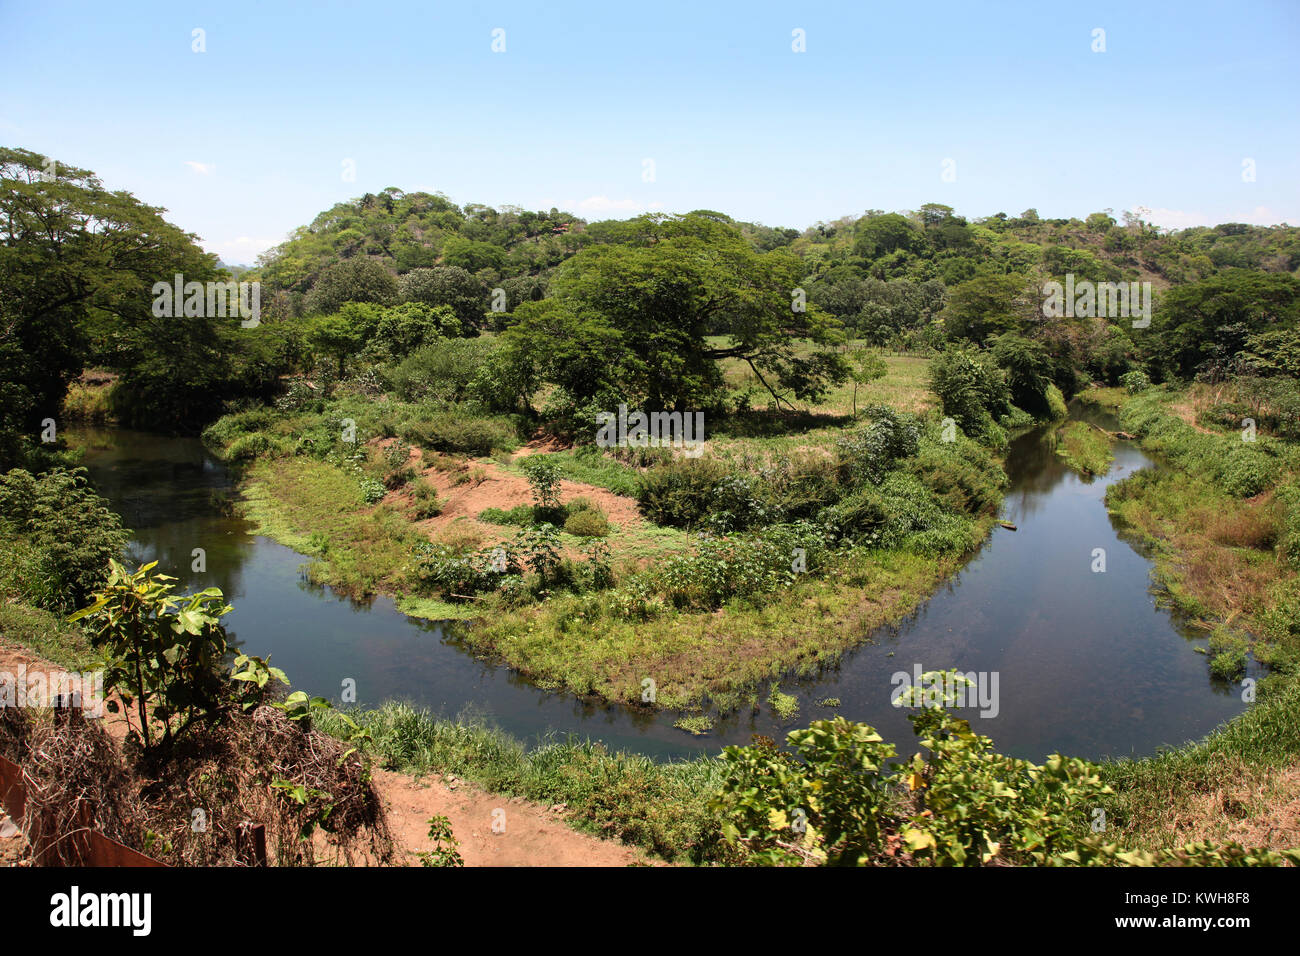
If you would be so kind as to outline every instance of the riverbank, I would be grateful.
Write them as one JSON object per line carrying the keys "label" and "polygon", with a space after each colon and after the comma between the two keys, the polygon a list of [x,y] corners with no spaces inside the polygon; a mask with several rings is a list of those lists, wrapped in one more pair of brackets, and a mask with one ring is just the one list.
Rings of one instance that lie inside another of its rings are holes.
{"label": "riverbank", "polygon": [[1146,449],[1171,467],[1142,471],[1108,489],[1107,508],[1150,552],[1161,598],[1211,633],[1211,662],[1227,677],[1245,672],[1248,654],[1276,674],[1296,671],[1300,659],[1300,446],[1273,436],[1250,434],[1248,442],[1236,429],[1209,429],[1186,419],[1195,404],[1195,392],[1151,389],[1124,402],[1120,422]]}
{"label": "riverbank", "polygon": [[[696,465],[675,461],[665,448],[625,461],[596,449],[580,455],[541,443],[474,454],[464,443],[451,450],[444,432],[428,440],[421,409],[354,395],[340,397],[313,413],[258,410],[221,419],[204,436],[240,474],[241,512],[259,532],[310,557],[308,580],[355,598],[392,594],[403,612],[436,620],[469,620],[456,636],[464,646],[521,674],[543,689],[566,691],[591,700],[681,712],[684,729],[707,731],[713,714],[758,710],[773,681],[800,678],[833,663],[881,627],[907,618],[987,540],[1006,480],[998,460],[971,440],[943,442],[938,421],[885,410],[858,428],[839,422],[796,435],[716,437]],[[626,491],[655,477],[652,506],[598,485],[559,478],[548,513],[520,463],[540,461]],[[858,474],[855,456],[879,454],[863,437],[871,428],[910,435],[910,457],[888,450],[876,490]],[[580,507],[595,515],[593,538],[564,518]],[[353,423],[350,444],[332,432],[338,422]],[[560,513],[552,530],[535,515]]]}

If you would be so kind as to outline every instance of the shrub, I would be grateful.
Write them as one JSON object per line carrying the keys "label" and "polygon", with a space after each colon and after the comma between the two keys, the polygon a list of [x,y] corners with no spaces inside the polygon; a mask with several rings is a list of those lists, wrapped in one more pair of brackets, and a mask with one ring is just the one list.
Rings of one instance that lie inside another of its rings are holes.
{"label": "shrub", "polygon": [[973,515],[994,515],[1001,503],[1003,490],[1008,480],[1005,472],[989,452],[978,443],[962,437],[952,442],[935,441],[927,437],[916,457],[909,461],[909,470],[925,484],[948,511]]}
{"label": "shrub", "polygon": [[431,400],[456,403],[475,397],[474,386],[476,378],[492,361],[498,347],[490,340],[483,338],[468,339],[448,339],[440,341],[435,345],[421,348],[411,353],[396,366],[389,369],[386,377],[399,397],[405,401],[416,402]]}
{"label": "shrub", "polygon": [[1234,497],[1243,498],[1252,497],[1271,485],[1277,478],[1279,469],[1276,461],[1268,457],[1254,445],[1242,442],[1235,442],[1223,461],[1220,473],[1220,481],[1225,490]]}
{"label": "shrub", "polygon": [[995,419],[1011,410],[1012,406],[1009,390],[1002,372],[987,356],[977,351],[952,346],[931,360],[929,371],[931,389],[939,396],[944,414],[953,418],[967,435],[984,439],[986,443],[1005,442],[1005,436],[998,435]]}
{"label": "shrub", "polygon": [[886,406],[875,406],[867,411],[874,420],[871,425],[843,437],[836,442],[841,479],[847,485],[854,486],[866,481],[877,485],[897,460],[915,455],[919,449],[920,427],[914,416],[897,412]]}
{"label": "shrub", "polygon": [[462,600],[480,592],[494,590],[505,576],[519,574],[521,569],[516,558],[507,548],[493,548],[467,553],[447,544],[422,544],[417,548],[415,576],[425,587],[441,592],[444,597],[451,600]]}
{"label": "shrub", "polygon": [[106,579],[110,560],[120,556],[130,536],[116,515],[90,485],[85,468],[70,470],[56,469],[38,477],[17,468],[0,477],[0,552],[14,551],[9,556],[14,562],[1,582],[39,607],[64,612],[80,607]]}
{"label": "shrub", "polygon": [[[916,753],[909,762],[889,763],[897,751],[869,726],[836,717],[787,734],[788,752],[763,739],[749,747],[724,747],[725,780],[709,808],[721,818],[723,838],[750,863],[765,865],[862,865],[907,863],[936,866],[1024,865],[1279,865],[1300,860],[1300,851],[1248,850],[1233,842],[1219,847],[1203,843],[1152,852],[1127,850],[1088,831],[1086,810],[1099,805],[1113,792],[1101,779],[1099,765],[1051,754],[1042,765],[996,753],[989,738],[973,733],[967,721],[953,717],[944,708],[956,699],[945,691],[943,705],[926,705],[907,718],[928,754]],[[943,677],[949,689],[961,678],[950,672],[924,675],[925,681]],[[914,695],[902,703],[913,708],[921,703]]]}
{"label": "shrub", "polygon": [[1212,675],[1223,680],[1234,680],[1244,673],[1246,668],[1246,654],[1239,650],[1227,650],[1217,654],[1211,659],[1210,670]]}
{"label": "shrub", "polygon": [[245,461],[268,455],[274,450],[278,450],[275,442],[266,434],[262,432],[255,432],[237,437],[226,449],[223,457],[227,460],[233,462]]}
{"label": "shrub", "polygon": [[595,511],[589,510],[581,510],[570,514],[564,525],[564,531],[575,536],[590,537],[604,537],[610,533],[610,524],[605,516]]}
{"label": "shrub", "polygon": [[415,478],[415,469],[409,466],[405,466],[389,473],[383,478],[383,484],[387,490],[394,490],[403,487]]}
{"label": "shrub", "polygon": [[360,480],[360,488],[363,500],[368,505],[375,504],[385,497],[387,490],[383,482],[373,478],[363,476]]}
{"label": "shrub", "polygon": [[1300,568],[1300,479],[1293,478],[1278,489],[1277,499],[1284,511],[1284,517],[1277,544],[1280,557],[1295,568]]}
{"label": "shrub", "polygon": [[640,509],[651,521],[664,526],[691,528],[699,526],[706,522],[714,503],[713,491],[729,473],[727,466],[716,459],[699,458],[694,460],[676,460],[651,467],[641,476],[637,491],[637,498]]}
{"label": "shrub", "polygon": [[424,478],[418,478],[412,486],[413,499],[415,506],[415,514],[418,520],[423,520],[441,515],[442,509],[442,504],[438,498],[435,488]]}
{"label": "shrub", "polygon": [[1130,394],[1136,394],[1145,390],[1151,387],[1151,381],[1145,372],[1139,369],[1135,369],[1124,374],[1119,379],[1120,383],[1126,390]]}
{"label": "shrub", "polygon": [[477,417],[445,411],[427,413],[420,418],[403,423],[398,429],[401,437],[428,450],[486,456],[497,448],[513,448],[517,443],[515,430],[509,419]]}
{"label": "shrub", "polygon": [[532,524],[534,508],[528,505],[520,505],[508,510],[492,507],[483,510],[478,516],[478,520],[499,525],[516,525],[522,527]]}
{"label": "shrub", "polygon": [[559,494],[561,475],[559,466],[546,455],[534,455],[524,459],[520,466],[531,487],[537,504],[543,508],[555,508],[559,503]]}

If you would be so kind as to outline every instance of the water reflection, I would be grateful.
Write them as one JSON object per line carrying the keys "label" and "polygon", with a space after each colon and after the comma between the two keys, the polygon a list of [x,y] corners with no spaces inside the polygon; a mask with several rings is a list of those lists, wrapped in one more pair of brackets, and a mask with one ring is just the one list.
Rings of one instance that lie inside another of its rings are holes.
{"label": "water reflection", "polygon": [[[997,530],[975,557],[915,613],[812,677],[784,680],[782,689],[800,695],[801,713],[783,724],[765,709],[722,717],[708,737],[694,738],[670,726],[672,717],[543,691],[504,667],[476,658],[458,639],[455,628],[406,618],[386,596],[359,605],[302,579],[303,556],[250,530],[225,507],[234,492],[231,475],[194,440],[162,437],[123,430],[79,430],[93,480],[134,531],[133,560],[156,560],[186,588],[220,587],[236,608],[227,619],[232,633],[251,653],[270,654],[302,690],[336,699],[345,678],[354,678],[362,705],[403,698],[451,716],[473,711],[522,739],[570,732],[659,757],[682,756],[748,741],[754,732],[780,738],[785,730],[833,711],[816,703],[828,697],[841,699],[840,714],[869,722],[907,751],[913,738],[903,712],[890,706],[891,674],[923,667],[999,672],[999,714],[991,719],[964,713],[1007,752],[1036,759],[1056,750],[1083,756],[1143,754],[1202,735],[1243,707],[1231,686],[1210,680],[1204,657],[1190,652],[1188,643],[1203,636],[1183,627],[1148,594],[1149,562],[1121,538],[1102,505],[1106,486],[1150,462],[1134,445],[1117,443],[1115,465],[1107,476],[1086,482],[1068,471],[1055,454],[1052,429],[1036,429],[1014,440],[1007,456],[1011,484],[1002,513],[1019,531]],[[1093,548],[1106,550],[1107,572],[1090,572]],[[1087,410],[1079,414],[1113,431],[1114,418]],[[192,571],[195,548],[205,551],[206,571]]]}

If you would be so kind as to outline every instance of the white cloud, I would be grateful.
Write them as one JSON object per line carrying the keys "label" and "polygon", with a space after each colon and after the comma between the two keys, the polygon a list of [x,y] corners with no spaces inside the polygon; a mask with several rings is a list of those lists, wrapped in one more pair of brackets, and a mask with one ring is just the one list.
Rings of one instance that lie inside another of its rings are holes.
{"label": "white cloud", "polygon": [[222,262],[233,265],[244,264],[253,265],[258,255],[279,243],[277,239],[242,236],[234,239],[209,242],[204,243],[205,250],[218,255]]}
{"label": "white cloud", "polygon": [[1297,222],[1297,217],[1288,217],[1267,206],[1258,206],[1249,212],[1235,213],[1229,216],[1218,218],[1208,216],[1198,211],[1190,211],[1159,208],[1136,207],[1147,221],[1162,227],[1172,229],[1181,229],[1197,226],[1212,226],[1227,222],[1235,222],[1266,226]]}
{"label": "white cloud", "polygon": [[1263,206],[1258,206],[1250,213],[1242,217],[1237,221],[1258,225],[1276,225],[1284,223],[1293,223],[1297,221],[1296,217],[1288,217],[1281,214],[1269,207]]}
{"label": "white cloud", "polygon": [[201,175],[210,175],[215,169],[215,165],[194,161],[185,161],[185,165],[189,166],[193,171]]}
{"label": "white cloud", "polygon": [[1211,225],[1209,218],[1199,211],[1189,211],[1161,208],[1137,207],[1134,211],[1139,212],[1145,220],[1158,226],[1171,229],[1182,229],[1197,226]]}

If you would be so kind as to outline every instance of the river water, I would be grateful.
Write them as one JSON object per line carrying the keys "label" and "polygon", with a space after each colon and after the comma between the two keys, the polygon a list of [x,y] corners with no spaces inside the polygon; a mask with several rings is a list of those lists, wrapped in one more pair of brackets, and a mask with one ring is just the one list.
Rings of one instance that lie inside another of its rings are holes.
{"label": "river water", "polygon": [[[905,711],[890,704],[902,674],[953,667],[982,676],[990,705],[960,711],[1006,753],[1039,761],[1053,751],[1084,757],[1144,755],[1200,737],[1244,708],[1238,686],[1210,678],[1205,656],[1192,650],[1207,637],[1158,606],[1150,588],[1150,562],[1122,538],[1103,507],[1106,487],[1152,462],[1132,443],[1118,442],[1109,474],[1087,482],[1066,468],[1053,451],[1053,430],[1047,426],[1015,438],[1006,459],[1011,483],[1001,514],[1019,530],[997,529],[977,555],[909,619],[869,635],[836,666],[811,677],[783,680],[781,690],[799,696],[800,714],[781,722],[768,709],[721,718],[711,733],[697,738],[671,726],[675,715],[654,715],[541,690],[504,667],[477,659],[456,640],[455,628],[408,618],[385,596],[362,606],[306,582],[301,571],[305,556],[260,535],[224,507],[236,495],[233,477],[196,439],[164,437],[121,429],[78,429],[92,480],[134,532],[130,558],[157,561],[184,588],[220,587],[235,609],[225,618],[233,642],[285,669],[296,688],[337,701],[344,678],[354,679],[362,707],[401,698],[450,717],[474,716],[532,743],[549,732],[572,733],[661,758],[691,756],[762,733],[780,739],[786,730],[835,712],[873,725],[904,754],[915,749]],[[191,571],[195,548],[205,550],[206,570]],[[1105,572],[1096,572],[1098,548],[1104,550]],[[818,704],[827,697],[841,700],[836,709]]]}

